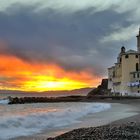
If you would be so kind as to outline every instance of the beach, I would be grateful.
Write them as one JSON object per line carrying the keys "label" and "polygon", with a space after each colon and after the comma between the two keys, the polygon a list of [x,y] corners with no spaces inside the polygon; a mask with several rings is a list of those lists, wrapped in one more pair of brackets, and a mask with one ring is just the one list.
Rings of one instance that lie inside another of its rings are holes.
{"label": "beach", "polygon": [[[47,131],[47,128],[44,132],[32,135],[30,136],[18,137],[14,140],[34,140],[32,139],[41,140],[46,139],[50,137],[54,137],[53,138],[57,136],[72,130],[75,129],[77,129],[83,133],[81,134],[88,133],[87,130],[89,131],[93,129],[93,127],[101,126],[106,125],[108,124],[112,126],[116,125],[120,125],[129,123],[133,122],[138,123],[140,122],[140,109],[139,111],[140,105],[140,100],[138,99],[136,100],[118,100],[114,101],[110,100],[103,101],[105,100],[96,101],[101,103],[104,103],[103,102],[111,104],[111,108],[104,111],[98,112],[93,114],[89,114],[85,117],[81,118],[78,123],[70,125],[51,130],[49,128]],[[66,134],[68,136],[70,136],[71,132]],[[87,128],[90,127],[89,129],[84,129]],[[58,137],[61,138],[61,137],[62,136]]]}
{"label": "beach", "polygon": [[136,113],[134,116],[134,114],[131,116],[128,115],[127,117],[120,119],[117,120],[112,122],[105,125],[103,124],[97,127],[96,126],[92,127],[75,129],[71,131],[58,136],[51,140],[77,140],[82,139],[95,140],[99,139],[98,140],[104,139],[102,140],[139,140],[140,138],[140,113],[139,109],[140,105],[139,100],[135,100],[131,101],[132,100],[128,100],[126,101],[120,101],[121,104],[128,104],[133,106],[131,112],[130,110],[128,111],[129,113],[132,112]]}

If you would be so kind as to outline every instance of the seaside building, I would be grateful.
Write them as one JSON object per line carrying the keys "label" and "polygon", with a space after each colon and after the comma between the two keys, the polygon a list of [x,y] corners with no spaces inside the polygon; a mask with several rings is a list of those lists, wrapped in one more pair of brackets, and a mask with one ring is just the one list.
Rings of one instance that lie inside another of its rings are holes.
{"label": "seaside building", "polygon": [[126,51],[124,45],[121,49],[121,51],[119,54],[117,58],[117,62],[112,67],[108,68],[108,89],[112,90],[110,91],[116,94],[127,95],[129,95],[140,96],[140,28],[139,30],[139,34],[135,37],[137,37],[137,51],[133,50],[130,50]]}

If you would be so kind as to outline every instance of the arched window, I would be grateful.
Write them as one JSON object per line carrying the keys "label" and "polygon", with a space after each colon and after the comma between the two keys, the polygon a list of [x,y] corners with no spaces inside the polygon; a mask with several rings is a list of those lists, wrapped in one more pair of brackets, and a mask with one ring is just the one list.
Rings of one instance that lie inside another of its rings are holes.
{"label": "arched window", "polygon": [[136,63],[136,71],[138,71],[138,63]]}

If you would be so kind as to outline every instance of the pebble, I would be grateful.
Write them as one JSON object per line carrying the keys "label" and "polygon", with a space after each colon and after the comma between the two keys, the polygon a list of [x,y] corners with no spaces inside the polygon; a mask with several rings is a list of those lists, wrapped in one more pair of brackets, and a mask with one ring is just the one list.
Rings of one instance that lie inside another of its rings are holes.
{"label": "pebble", "polygon": [[140,140],[140,123],[131,122],[129,123],[119,125],[115,124],[102,126],[97,127],[83,128],[73,130],[69,132],[63,134],[54,138],[49,138],[46,140]]}

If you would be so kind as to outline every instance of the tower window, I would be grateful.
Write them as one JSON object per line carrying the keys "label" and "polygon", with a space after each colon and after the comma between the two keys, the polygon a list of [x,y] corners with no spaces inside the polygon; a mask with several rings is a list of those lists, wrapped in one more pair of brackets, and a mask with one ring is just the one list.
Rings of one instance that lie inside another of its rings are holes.
{"label": "tower window", "polygon": [[139,94],[139,89],[138,92]]}
{"label": "tower window", "polygon": [[125,58],[129,58],[129,55],[125,55]]}
{"label": "tower window", "polygon": [[134,56],[137,58],[138,58],[138,55]]}

